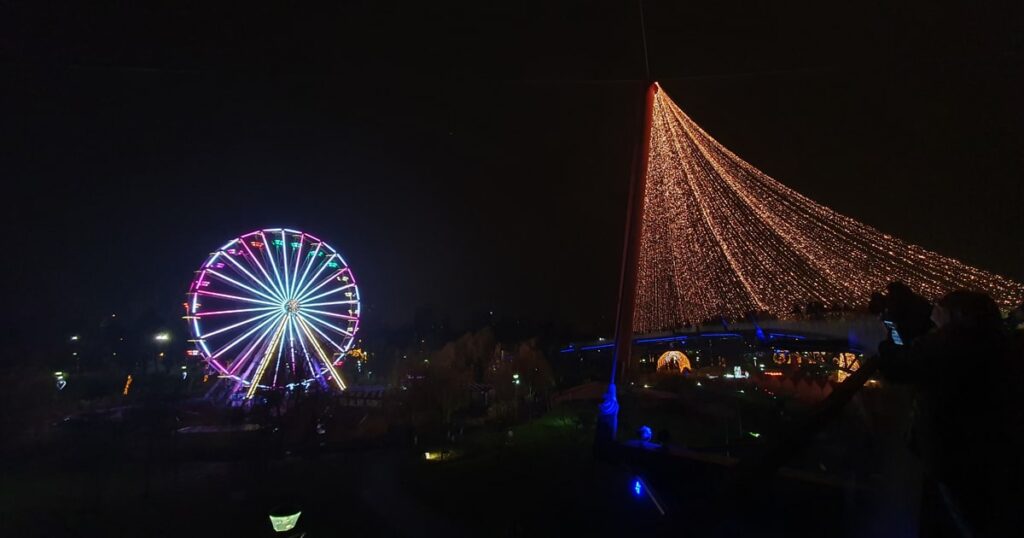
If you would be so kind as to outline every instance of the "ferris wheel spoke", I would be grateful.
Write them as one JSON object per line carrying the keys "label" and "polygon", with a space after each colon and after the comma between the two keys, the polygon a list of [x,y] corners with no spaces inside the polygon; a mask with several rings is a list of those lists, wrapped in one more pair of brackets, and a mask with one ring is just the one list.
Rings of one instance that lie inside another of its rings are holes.
{"label": "ferris wheel spoke", "polygon": [[282,297],[284,297],[285,288],[282,284],[281,278],[274,260],[274,255],[272,247],[270,247],[262,231],[259,233],[267,250],[267,258],[270,262],[271,267],[278,287],[282,292]]}
{"label": "ferris wheel spoke", "polygon": [[[271,317],[260,323],[260,324],[237,337],[211,355],[209,357],[214,360],[243,341],[262,328],[272,323],[279,318]],[[287,314],[282,313],[278,316],[283,316]]]}
{"label": "ferris wheel spoke", "polygon": [[307,290],[319,277],[322,273],[329,265],[332,260],[338,254],[332,254],[323,260],[322,260],[317,270],[314,275],[295,295],[295,297],[301,300],[303,296],[308,294]]}
{"label": "ferris wheel spoke", "polygon": [[[281,358],[283,353],[284,347],[283,343],[285,332],[283,332],[282,332],[280,340],[278,344],[273,376],[270,385],[272,388],[277,386],[277,381],[280,368]],[[287,330],[287,322],[286,320],[282,328],[285,331]]]}
{"label": "ferris wheel spoke", "polygon": [[[333,345],[339,352],[343,354],[349,351],[343,346],[338,344],[325,333],[317,327],[317,323],[315,319],[303,316],[303,318],[310,327],[311,327],[325,339]],[[346,335],[351,337],[351,334],[341,333]]]}
{"label": "ferris wheel spoke", "polygon": [[[240,241],[251,259],[253,262],[264,276],[269,285],[276,290],[276,295],[280,296],[283,300],[284,296],[283,292],[275,285],[274,281],[264,267],[260,262],[258,257],[252,251],[245,241]],[[269,248],[266,243],[265,237],[261,235],[263,248]]]}
{"label": "ferris wheel spoke", "polygon": [[322,372],[310,358],[310,354],[302,335],[302,331],[298,328],[294,318],[290,318],[290,323],[299,343],[310,373],[319,379],[322,375]]}
{"label": "ferris wheel spoke", "polygon": [[295,293],[293,297],[302,291],[306,277],[309,273],[310,269],[315,263],[316,260],[319,255],[322,244],[322,243],[317,243],[315,249],[309,253],[308,259],[304,264],[305,268],[295,288]]}
{"label": "ferris wheel spoke", "polygon": [[349,331],[311,314],[307,311],[300,314],[304,319],[310,322],[315,322],[334,331],[335,332],[349,338],[354,338],[355,331]]}
{"label": "ferris wheel spoke", "polygon": [[[234,257],[227,253],[223,253],[223,257],[233,264],[237,269],[248,277],[251,281],[256,283],[266,291],[278,301],[283,300],[279,293],[275,290],[268,286],[261,280],[253,275],[240,264]],[[242,244],[245,244],[243,240]]]}
{"label": "ferris wheel spoke", "polygon": [[337,305],[342,305],[346,304],[350,305],[354,304],[358,304],[359,301],[354,299],[350,300],[332,301],[327,302],[315,303],[303,303],[303,307],[315,307]]}
{"label": "ferris wheel spoke", "polygon": [[216,292],[212,292],[204,290],[199,290],[195,292],[198,295],[215,297],[239,301],[261,304],[263,305],[279,307],[281,305],[263,300],[237,296]]}
{"label": "ferris wheel spoke", "polygon": [[248,312],[265,311],[279,309],[281,308],[278,306],[268,306],[262,307],[228,310],[203,312],[203,311],[193,313],[193,317],[200,318],[218,315],[231,314]]}
{"label": "ferris wheel spoke", "polygon": [[305,235],[304,233],[299,235],[299,245],[296,249],[296,256],[293,265],[293,272],[291,280],[290,296],[293,298],[296,287],[300,267],[302,260],[302,254],[304,243]]}
{"label": "ferris wheel spoke", "polygon": [[339,374],[311,332],[308,325],[302,317],[295,317],[296,320],[301,328],[306,334],[326,368],[329,373],[341,390],[345,390],[346,387]]}
{"label": "ferris wheel spoke", "polygon": [[289,345],[289,354],[291,366],[291,372],[293,376],[296,374],[295,347],[295,337],[293,323],[289,317],[287,328],[287,333]]}
{"label": "ferris wheel spoke", "polygon": [[347,266],[334,272],[315,287],[307,291],[303,295],[298,296],[298,300],[301,301],[305,300],[307,297],[332,282],[343,273],[348,270]]}
{"label": "ferris wheel spoke", "polygon": [[314,300],[325,297],[332,294],[349,289],[354,288],[355,284],[350,283],[329,291],[310,297],[304,297],[301,299],[305,302]]}
{"label": "ferris wheel spoke", "polygon": [[355,321],[358,319],[357,317],[320,310],[308,308],[304,308],[302,312],[307,314],[311,312],[331,317],[348,320],[349,321]]}
{"label": "ferris wheel spoke", "polygon": [[248,360],[255,355],[255,351],[260,348],[264,340],[275,326],[272,322],[267,324],[263,332],[242,349],[243,350],[230,365],[230,374],[235,375],[246,362],[252,362]]}
{"label": "ferris wheel spoke", "polygon": [[247,319],[221,328],[200,336],[205,339],[227,331],[233,329],[246,325],[258,320],[272,316],[277,312],[271,311]]}
{"label": "ferris wheel spoke", "polygon": [[290,289],[288,263],[288,254],[287,252],[288,244],[285,232],[282,228],[281,233],[281,245],[282,249],[281,253],[282,263],[282,270],[284,285],[285,296],[291,298]]}
{"label": "ferris wheel spoke", "polygon": [[255,375],[251,382],[246,398],[251,399],[255,393],[259,383],[265,372],[268,363],[276,348],[280,341],[280,339],[287,321],[286,315],[278,325],[269,347],[265,353],[258,367]]}
{"label": "ferris wheel spoke", "polygon": [[212,269],[207,269],[207,272],[212,274],[227,282],[228,282],[236,286],[251,292],[270,301],[281,300],[273,297],[235,280]]}

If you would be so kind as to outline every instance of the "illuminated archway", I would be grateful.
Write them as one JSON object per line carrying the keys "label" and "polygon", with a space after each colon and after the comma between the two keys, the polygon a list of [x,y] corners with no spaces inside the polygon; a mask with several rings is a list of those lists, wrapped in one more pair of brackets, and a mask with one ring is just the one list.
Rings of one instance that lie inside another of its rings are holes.
{"label": "illuminated archway", "polygon": [[683,352],[672,350],[662,354],[658,359],[656,368],[658,372],[675,373],[679,373],[692,369],[691,363],[689,359]]}

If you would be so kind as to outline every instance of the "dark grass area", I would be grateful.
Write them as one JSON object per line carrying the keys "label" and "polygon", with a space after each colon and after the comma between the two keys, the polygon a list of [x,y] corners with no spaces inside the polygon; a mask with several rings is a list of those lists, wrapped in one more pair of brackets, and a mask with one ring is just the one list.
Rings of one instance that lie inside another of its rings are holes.
{"label": "dark grass area", "polygon": [[[142,412],[121,426],[56,427],[36,439],[29,450],[7,454],[0,468],[0,528],[6,536],[273,536],[266,513],[279,504],[294,504],[302,508],[300,527],[314,536],[559,536],[587,534],[596,536],[675,535],[688,528],[709,536],[850,536],[850,518],[869,505],[863,491],[791,479],[772,480],[735,499],[722,494],[730,473],[728,466],[671,455],[666,451],[626,450],[611,461],[594,458],[595,402],[567,402],[537,418],[510,428],[479,428],[440,445],[396,437],[386,443],[333,445],[328,441],[291,445],[269,432],[186,438],[169,434],[173,428],[157,409]],[[644,420],[678,430],[677,438],[715,443],[717,415],[686,408],[685,400],[668,403],[624,390],[621,437],[629,437],[634,422]],[[661,516],[647,495],[634,495],[633,484],[639,476],[667,511]],[[450,457],[442,461],[426,461],[424,451],[450,450]],[[721,454],[705,445],[705,454]]]}
{"label": "dark grass area", "polygon": [[[612,528],[635,529],[637,517],[654,524],[652,505],[629,495],[631,477],[623,468],[596,462],[591,455],[593,431],[589,420],[580,421],[581,414],[594,414],[589,403],[566,407],[514,428],[511,440],[504,429],[469,432],[453,446],[459,457],[438,463],[424,461],[422,447],[329,451],[308,450],[290,457],[270,457],[264,439],[257,435],[240,435],[234,440],[251,448],[249,452],[227,451],[186,452],[172,436],[145,430],[91,430],[68,432],[40,442],[32,454],[23,454],[17,465],[4,464],[0,526],[9,536],[218,536],[229,535],[270,536],[267,511],[280,503],[294,503],[304,509],[300,524],[312,536],[359,535],[363,536],[420,535],[470,536],[563,535],[586,529],[603,535]],[[593,521],[594,512],[607,515],[602,521]]]}
{"label": "dark grass area", "polygon": [[532,536],[574,535],[581,533],[604,535],[656,531],[661,525],[653,505],[630,494],[633,476],[625,467],[597,461],[593,456],[593,420],[580,421],[581,414],[592,419],[597,414],[590,403],[577,403],[561,407],[534,421],[512,428],[513,435],[509,438],[507,430],[479,432],[467,437],[452,459],[424,465],[416,469],[414,489],[427,505],[448,517],[458,520],[477,533],[505,536],[517,535]]}

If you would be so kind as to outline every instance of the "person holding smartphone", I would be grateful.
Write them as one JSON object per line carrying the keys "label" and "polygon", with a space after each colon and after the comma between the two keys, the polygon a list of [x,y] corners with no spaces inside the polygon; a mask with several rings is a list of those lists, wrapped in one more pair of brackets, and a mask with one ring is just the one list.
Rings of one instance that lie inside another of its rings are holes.
{"label": "person holding smartphone", "polygon": [[[1020,510],[1008,506],[1021,475],[1020,457],[1022,415],[1016,397],[1021,382],[1019,357],[1014,356],[997,307],[990,297],[982,293],[961,290],[948,293],[932,308],[927,320],[921,320],[921,301],[900,294],[895,301],[890,295],[883,319],[890,330],[890,338],[879,346],[879,368],[888,381],[910,384],[914,392],[909,444],[911,450],[923,463],[927,477],[923,494],[921,520],[922,536],[947,534],[997,537],[1006,524],[1020,525]],[[931,331],[921,331],[926,326],[934,326]]]}

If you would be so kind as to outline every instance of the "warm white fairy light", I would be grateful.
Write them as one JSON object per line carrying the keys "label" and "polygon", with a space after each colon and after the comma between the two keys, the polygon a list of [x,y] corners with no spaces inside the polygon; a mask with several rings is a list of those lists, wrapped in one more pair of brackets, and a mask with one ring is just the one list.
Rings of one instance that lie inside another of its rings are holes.
{"label": "warm white fairy light", "polygon": [[899,240],[816,203],[762,173],[718,143],[687,116],[661,89],[654,100],[639,261],[635,330],[642,332],[671,328],[723,315],[736,318],[750,311],[767,311],[780,316],[789,313],[794,305],[817,301],[827,304],[865,305],[871,293],[882,290],[888,282],[899,280],[932,299],[954,289],[967,288],[989,292],[1003,307],[1019,304],[1024,298],[1024,285]]}

